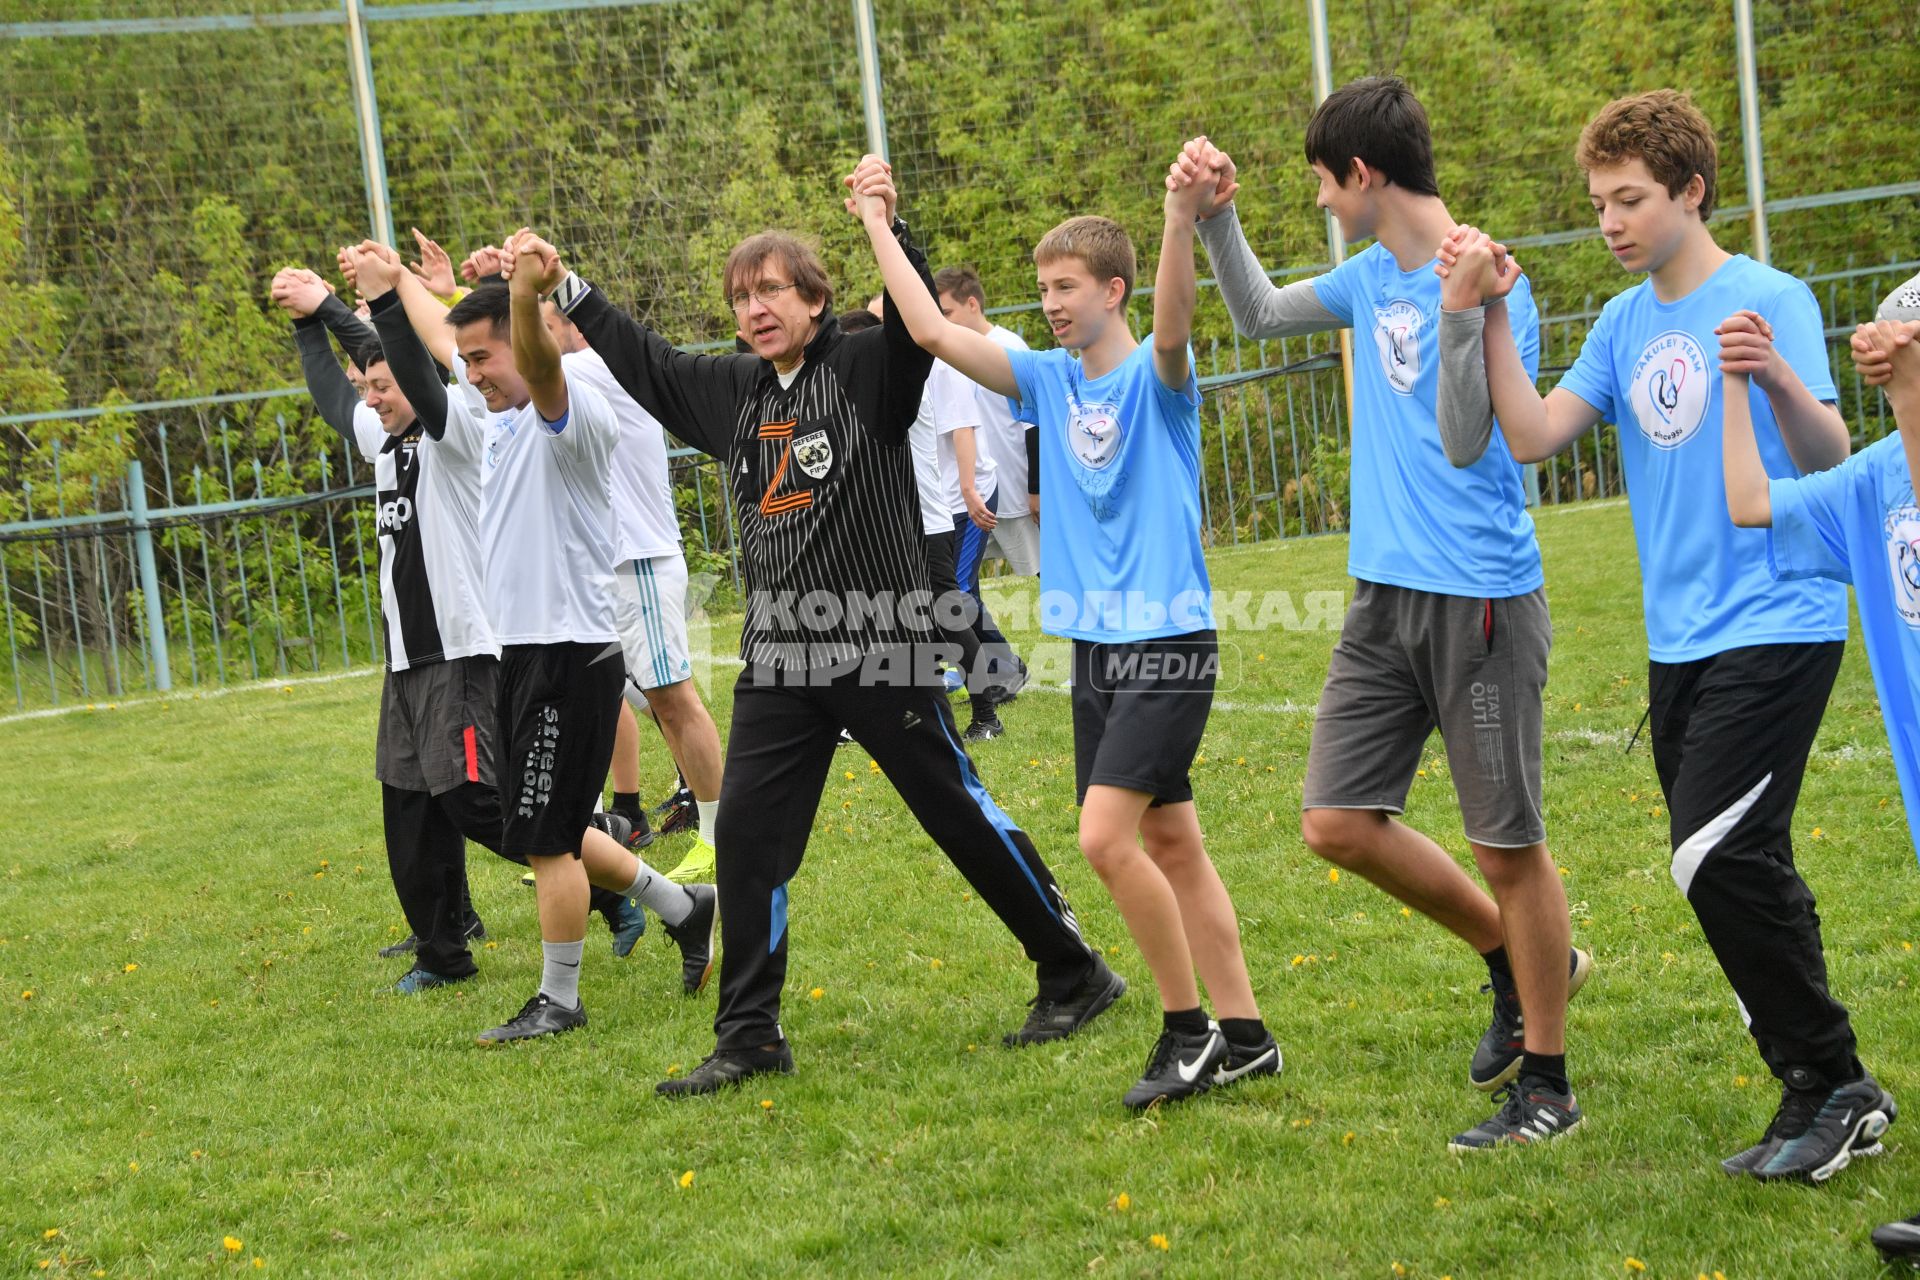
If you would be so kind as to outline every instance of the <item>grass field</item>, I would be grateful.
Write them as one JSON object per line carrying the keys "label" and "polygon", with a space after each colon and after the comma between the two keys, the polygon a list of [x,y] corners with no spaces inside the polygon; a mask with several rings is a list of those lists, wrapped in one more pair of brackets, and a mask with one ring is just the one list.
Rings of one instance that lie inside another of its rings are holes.
{"label": "grass field", "polygon": [[[974,753],[990,788],[1051,859],[1087,930],[1136,989],[1082,1038],[1018,1054],[998,1046],[1031,994],[1031,969],[855,749],[841,752],[792,901],[792,970],[785,1019],[800,1073],[707,1101],[665,1103],[652,1085],[710,1048],[713,996],[679,998],[675,950],[655,926],[630,961],[613,961],[596,922],[582,980],[589,1030],[513,1051],[480,1051],[470,1036],[516,1011],[539,977],[533,901],[509,866],[475,850],[472,892],[493,934],[477,981],[410,1000],[381,993],[403,967],[373,954],[402,930],[386,877],[371,762],[379,680],[353,678],[0,723],[10,781],[0,822],[0,1270],[23,1274],[452,1276],[893,1274],[1815,1278],[1880,1274],[1866,1232],[1920,1207],[1920,1163],[1897,1125],[1884,1160],[1859,1162],[1823,1189],[1729,1181],[1716,1161],[1756,1139],[1778,1098],[1667,867],[1666,823],[1646,744],[1622,753],[1645,702],[1638,580],[1626,509],[1602,504],[1540,518],[1557,633],[1547,713],[1549,823],[1581,942],[1600,966],[1572,1011],[1570,1065],[1589,1123],[1553,1148],[1459,1158],[1444,1143],[1490,1109],[1464,1082],[1467,1058],[1487,1016],[1483,966],[1463,947],[1352,876],[1335,878],[1298,840],[1297,805],[1314,704],[1335,633],[1322,628],[1222,634],[1235,647],[1195,775],[1209,846],[1240,909],[1257,994],[1286,1054],[1286,1075],[1140,1119],[1117,1105],[1158,1030],[1151,984],[1109,901],[1076,852],[1067,698],[1031,691],[1004,713],[1011,732]],[[1835,990],[1853,1009],[1865,1059],[1894,1093],[1920,1107],[1920,1014],[1908,985],[1920,970],[1920,882],[1868,674],[1855,643],[1821,733],[1795,828],[1800,860],[1821,900]],[[1212,557],[1216,591],[1343,591],[1344,538],[1223,550]],[[1408,819],[1465,855],[1444,761],[1435,738]],[[667,783],[663,751],[648,743],[649,793]],[[724,725],[727,681],[710,691]]]}

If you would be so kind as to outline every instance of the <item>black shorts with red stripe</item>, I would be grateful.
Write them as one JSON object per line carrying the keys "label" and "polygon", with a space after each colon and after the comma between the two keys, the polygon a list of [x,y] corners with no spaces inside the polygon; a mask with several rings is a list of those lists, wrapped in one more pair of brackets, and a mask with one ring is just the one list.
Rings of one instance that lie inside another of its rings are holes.
{"label": "black shorts with red stripe", "polygon": [[471,781],[493,786],[500,661],[487,654],[424,664],[385,675],[376,748],[376,778],[394,788],[440,795]]}

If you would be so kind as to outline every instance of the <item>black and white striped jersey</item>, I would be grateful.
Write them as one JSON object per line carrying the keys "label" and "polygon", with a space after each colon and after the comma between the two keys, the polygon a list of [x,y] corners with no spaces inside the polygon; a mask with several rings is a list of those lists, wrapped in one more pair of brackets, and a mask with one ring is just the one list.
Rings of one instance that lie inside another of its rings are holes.
{"label": "black and white striped jersey", "polygon": [[[752,355],[705,356],[685,354],[608,303],[600,293],[572,278],[557,292],[570,316],[634,400],[724,466],[737,519],[748,593],[741,654],[749,664],[794,670],[845,664],[872,653],[936,639],[927,606],[931,595],[921,543],[921,517],[908,437],[933,358],[916,346],[889,301],[882,327],[844,335],[830,311],[824,314],[790,385],[784,385],[770,363]],[[924,258],[899,228],[899,239],[932,292]]]}

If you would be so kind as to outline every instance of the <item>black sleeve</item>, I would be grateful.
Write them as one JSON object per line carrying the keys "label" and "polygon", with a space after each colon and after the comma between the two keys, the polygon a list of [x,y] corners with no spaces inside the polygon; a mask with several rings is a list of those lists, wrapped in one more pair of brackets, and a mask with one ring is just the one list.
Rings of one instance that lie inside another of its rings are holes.
{"label": "black sleeve", "polygon": [[321,418],[351,445],[356,443],[351,419],[362,399],[340,366],[319,316],[312,315],[294,321],[294,333],[303,373],[310,395]]}
{"label": "black sleeve", "polygon": [[430,438],[437,441],[444,438],[449,407],[446,383],[441,381],[432,357],[414,331],[396,288],[373,300],[370,305],[374,326],[395,381],[412,405],[417,419]]}
{"label": "black sleeve", "polygon": [[1029,424],[1024,433],[1024,442],[1028,468],[1027,488],[1029,496],[1037,496],[1040,492],[1040,460],[1038,428]]}
{"label": "black sleeve", "polygon": [[[885,354],[878,418],[873,425],[877,436],[894,444],[904,442],[917,416],[925,384],[935,358],[915,343],[903,319],[899,316],[890,297],[883,295],[883,330]],[[904,222],[896,219],[893,233],[930,294],[937,302],[938,296],[924,253],[914,244]]]}
{"label": "black sleeve", "polygon": [[683,352],[606,300],[601,291],[587,286],[565,312],[631,397],[688,445],[722,460],[729,456],[737,407],[758,368],[758,359],[736,356],[695,355]]}
{"label": "black sleeve", "polygon": [[368,338],[375,336],[375,331],[336,296],[330,293],[310,318],[323,324],[349,354],[356,352]]}

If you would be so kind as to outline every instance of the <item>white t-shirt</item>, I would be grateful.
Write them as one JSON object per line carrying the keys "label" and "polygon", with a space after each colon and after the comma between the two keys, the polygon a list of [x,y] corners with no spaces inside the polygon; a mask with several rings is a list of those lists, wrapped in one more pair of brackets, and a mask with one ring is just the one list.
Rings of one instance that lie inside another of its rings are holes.
{"label": "white t-shirt", "polygon": [[484,585],[477,522],[481,499],[478,450],[450,433],[438,442],[418,428],[400,436],[388,435],[374,411],[362,403],[354,411],[352,426],[359,451],[374,468],[382,614],[388,669],[397,672],[425,663],[500,652],[484,607]]}
{"label": "white t-shirt", "polygon": [[[996,516],[1016,519],[1029,514],[1028,462],[1025,436],[1033,427],[1014,418],[1006,398],[976,384],[971,384],[986,422],[975,437],[984,440],[986,452],[994,461],[1000,488]],[[1028,350],[1028,345],[1020,335],[996,324],[986,336],[1009,350]]]}
{"label": "white t-shirt", "polygon": [[481,497],[479,526],[488,617],[500,644],[617,643],[612,587],[614,556],[611,471],[620,428],[607,399],[563,363],[569,396],[569,413],[561,424],[546,424],[531,403],[502,415],[476,416],[464,397],[450,397],[447,435],[483,443],[480,457]]}
{"label": "white t-shirt", "polygon": [[979,386],[944,362],[936,360],[927,381],[927,394],[932,401],[942,487],[952,515],[966,514],[952,432],[964,428],[974,428],[975,460],[974,487],[983,503],[994,493],[996,485],[996,465],[988,446],[985,417],[975,393]]}
{"label": "white t-shirt", "polygon": [[672,497],[664,427],[622,388],[601,356],[589,348],[562,356],[562,362],[569,375],[597,389],[607,399],[621,430],[613,455],[612,483],[615,555],[620,562],[678,553],[682,539]]}
{"label": "white t-shirt", "polygon": [[[939,462],[939,446],[936,436],[930,390],[923,390],[920,406],[909,436],[924,534],[949,533],[953,528],[952,516]],[[956,484],[953,497],[959,498]]]}

